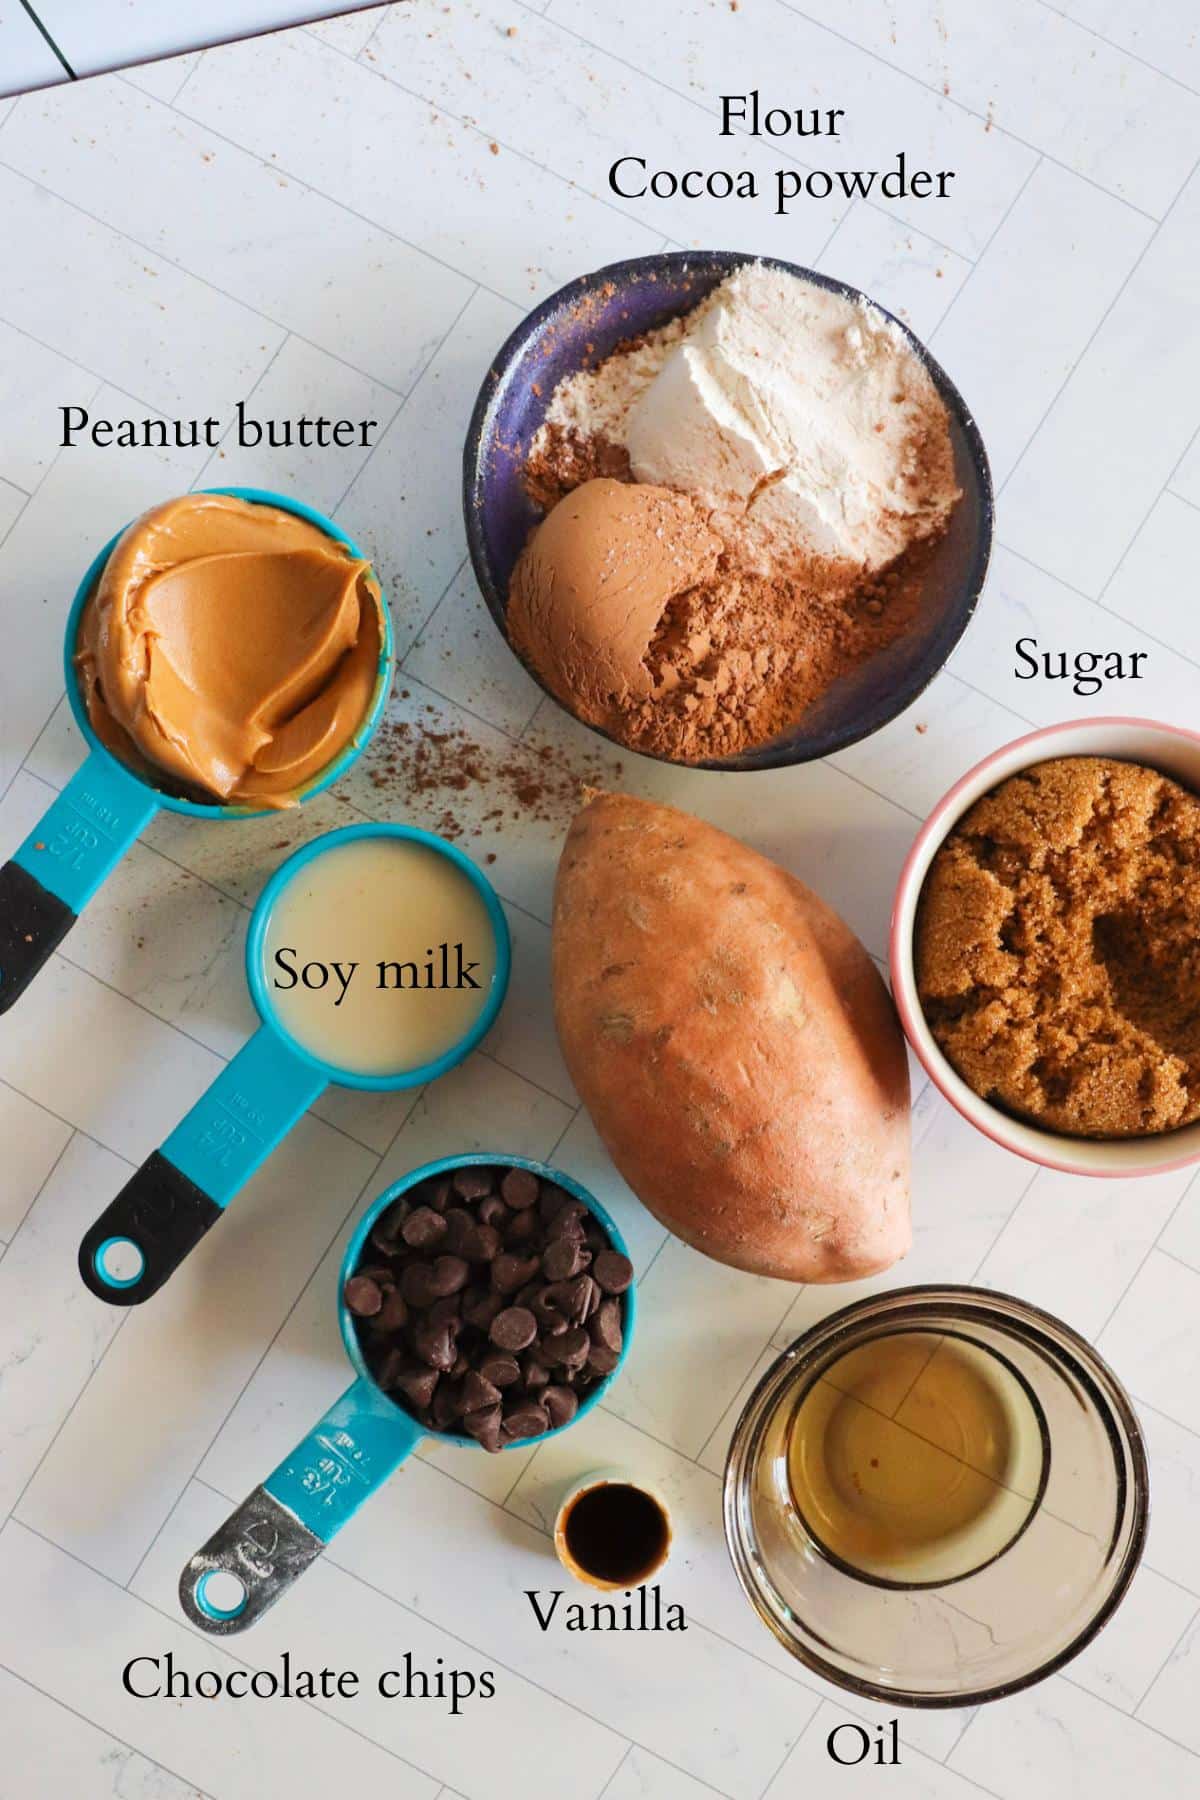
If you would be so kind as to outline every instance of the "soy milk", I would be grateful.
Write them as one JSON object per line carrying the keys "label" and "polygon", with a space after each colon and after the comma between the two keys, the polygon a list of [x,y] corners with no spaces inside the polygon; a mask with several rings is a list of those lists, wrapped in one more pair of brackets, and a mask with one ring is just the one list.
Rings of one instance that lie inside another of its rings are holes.
{"label": "soy milk", "polygon": [[368,1077],[395,1075],[434,1062],[458,1045],[486,1007],[496,967],[496,940],[485,902],[471,880],[447,856],[422,844],[382,835],[345,842],[313,858],[286,884],[272,911],[264,942],[264,975],[269,1003],[281,1027],[307,1051],[333,1067]]}

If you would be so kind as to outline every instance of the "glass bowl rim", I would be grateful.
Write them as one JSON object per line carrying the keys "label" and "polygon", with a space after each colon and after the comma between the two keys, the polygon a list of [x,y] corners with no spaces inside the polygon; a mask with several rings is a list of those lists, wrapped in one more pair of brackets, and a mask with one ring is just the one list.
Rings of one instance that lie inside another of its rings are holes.
{"label": "glass bowl rim", "polygon": [[[926,1283],[891,1289],[862,1297],[823,1317],[780,1352],[745,1401],[731,1435],[722,1486],[722,1510],[726,1545],[737,1580],[755,1612],[789,1654],[813,1672],[846,1691],[876,1702],[922,1710],[961,1708],[1007,1697],[1042,1681],[1072,1660],[1091,1642],[1119,1608],[1142,1561],[1149,1523],[1150,1491],[1148,1462],[1142,1429],[1125,1386],[1093,1345],[1057,1316],[1016,1295],[966,1284]],[[849,1335],[857,1322],[914,1309],[915,1317],[939,1304],[1009,1320],[1014,1312],[1041,1340],[1066,1339],[1060,1355],[1076,1358],[1087,1381],[1089,1403],[1098,1411],[1096,1393],[1102,1396],[1110,1416],[1101,1418],[1111,1440],[1116,1430],[1130,1466],[1121,1518],[1130,1533],[1109,1593],[1069,1643],[1027,1672],[987,1686],[951,1693],[934,1693],[880,1684],[853,1674],[813,1652],[787,1633],[753,1578],[754,1547],[740,1529],[739,1505],[754,1438],[767,1415],[767,1408],[808,1358]]]}

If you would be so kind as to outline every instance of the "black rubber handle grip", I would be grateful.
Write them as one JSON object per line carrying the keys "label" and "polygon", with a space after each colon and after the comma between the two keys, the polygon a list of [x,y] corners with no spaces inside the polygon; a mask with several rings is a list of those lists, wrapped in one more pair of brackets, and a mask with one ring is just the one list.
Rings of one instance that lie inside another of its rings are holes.
{"label": "black rubber handle grip", "polygon": [[43,887],[38,880],[18,864],[10,860],[0,867],[0,1014],[10,1009],[75,923],[77,915],[63,901]]}
{"label": "black rubber handle grip", "polygon": [[[151,1154],[87,1232],[80,1245],[79,1266],[81,1277],[93,1294],[115,1306],[136,1305],[154,1294],[219,1218],[222,1210],[207,1194],[157,1150]],[[105,1272],[104,1253],[114,1245],[131,1245],[141,1258],[140,1271],[123,1280]]]}

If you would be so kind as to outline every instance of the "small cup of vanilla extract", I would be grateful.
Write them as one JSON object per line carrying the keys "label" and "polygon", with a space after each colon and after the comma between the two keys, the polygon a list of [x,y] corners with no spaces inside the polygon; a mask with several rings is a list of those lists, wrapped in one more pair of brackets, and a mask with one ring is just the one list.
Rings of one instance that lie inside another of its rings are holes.
{"label": "small cup of vanilla extract", "polygon": [[667,1503],[653,1484],[622,1469],[606,1468],[590,1472],[572,1482],[560,1500],[554,1528],[554,1546],[562,1566],[578,1581],[606,1592],[642,1586],[661,1570],[670,1555],[672,1532]]}

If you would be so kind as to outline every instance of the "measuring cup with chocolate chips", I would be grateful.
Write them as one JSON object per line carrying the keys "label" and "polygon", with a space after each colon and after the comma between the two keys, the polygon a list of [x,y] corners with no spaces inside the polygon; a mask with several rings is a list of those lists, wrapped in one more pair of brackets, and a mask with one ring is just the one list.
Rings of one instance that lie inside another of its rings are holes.
{"label": "measuring cup with chocolate chips", "polygon": [[[617,1226],[590,1194],[565,1174],[520,1157],[463,1155],[423,1166],[385,1192],[369,1210],[347,1248],[340,1277],[340,1324],[356,1379],[293,1451],[189,1561],[180,1580],[180,1601],[189,1619],[208,1633],[227,1634],[249,1627],[291,1584],[428,1433],[495,1453],[563,1429],[590,1411],[607,1391],[625,1359],[635,1319],[634,1270]],[[216,1575],[240,1588],[237,1600],[219,1603],[209,1584]]]}

